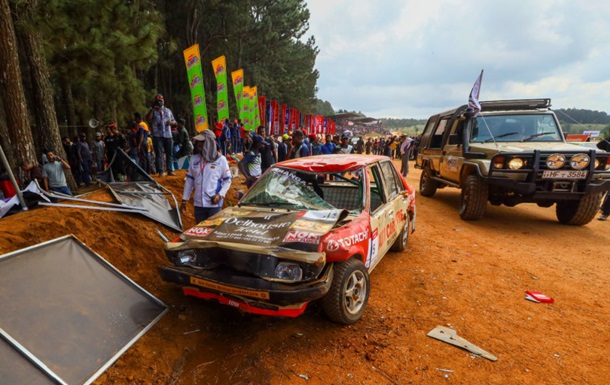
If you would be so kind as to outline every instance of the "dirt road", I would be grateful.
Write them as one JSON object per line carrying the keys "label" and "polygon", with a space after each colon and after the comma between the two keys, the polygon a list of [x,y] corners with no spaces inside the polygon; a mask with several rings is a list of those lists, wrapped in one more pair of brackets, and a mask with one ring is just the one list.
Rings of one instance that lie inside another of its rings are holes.
{"label": "dirt road", "polygon": [[[457,212],[459,190],[443,188],[432,198],[417,197],[417,231],[411,235],[407,252],[388,254],[371,275],[372,292],[364,317],[354,325],[346,327],[330,323],[315,304],[297,319],[281,319],[242,315],[233,309],[181,296],[178,288],[160,280],[156,270],[164,262],[161,240],[153,233],[159,227],[146,220],[113,213],[46,208],[46,215],[27,213],[3,219],[0,252],[7,252],[71,232],[172,308],[169,313],[97,380],[95,384],[173,384],[178,385],[235,384],[608,384],[610,341],[610,222],[596,221],[582,228],[559,225],[552,209],[527,204],[512,208],[488,206],[485,218],[476,222],[462,222]],[[453,328],[462,337],[499,358],[495,363],[425,335],[439,325]],[[524,299],[526,290],[538,290],[555,299],[553,304],[534,303]],[[160,182],[177,193],[182,187],[182,178],[160,178]],[[417,187],[420,172],[412,168],[408,181]],[[184,219],[187,227],[195,222],[190,214]],[[98,230],[86,229],[91,223],[99,225]]]}

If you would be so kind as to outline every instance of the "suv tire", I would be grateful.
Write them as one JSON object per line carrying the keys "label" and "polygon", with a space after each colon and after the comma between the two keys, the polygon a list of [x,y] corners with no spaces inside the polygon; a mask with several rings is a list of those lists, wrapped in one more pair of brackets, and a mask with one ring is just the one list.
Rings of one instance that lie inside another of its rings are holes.
{"label": "suv tire", "polygon": [[459,211],[460,217],[464,220],[479,220],[484,214],[488,198],[488,185],[482,178],[475,174],[472,174],[467,176],[463,184],[461,191]]}
{"label": "suv tire", "polygon": [[369,275],[364,265],[359,259],[353,257],[343,262],[338,262],[334,264],[334,274],[330,289],[326,295],[322,298],[322,307],[328,318],[335,322],[348,325],[354,323],[360,319],[366,307],[370,291],[370,286]]}
{"label": "suv tire", "polygon": [[420,195],[427,197],[431,197],[435,194],[437,189],[439,185],[438,181],[432,179],[432,173],[430,167],[426,166],[423,170],[420,176],[420,182],[419,187]]}
{"label": "suv tire", "polygon": [[598,193],[594,194],[586,194],[578,201],[565,201],[557,202],[556,209],[556,215],[560,223],[568,225],[573,225],[578,226],[587,224],[593,220],[599,208],[601,198],[601,194]]}

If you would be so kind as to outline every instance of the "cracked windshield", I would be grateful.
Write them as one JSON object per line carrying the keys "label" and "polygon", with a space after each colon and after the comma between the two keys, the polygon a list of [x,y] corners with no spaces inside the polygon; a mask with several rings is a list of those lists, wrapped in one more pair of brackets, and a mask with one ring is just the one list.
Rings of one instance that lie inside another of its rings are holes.
{"label": "cracked windshield", "polygon": [[274,168],[267,173],[262,178],[254,187],[250,189],[240,204],[248,206],[268,206],[276,208],[302,210],[318,210],[333,209],[334,207],[319,196],[314,189],[319,188],[316,174],[308,174],[280,168]]}

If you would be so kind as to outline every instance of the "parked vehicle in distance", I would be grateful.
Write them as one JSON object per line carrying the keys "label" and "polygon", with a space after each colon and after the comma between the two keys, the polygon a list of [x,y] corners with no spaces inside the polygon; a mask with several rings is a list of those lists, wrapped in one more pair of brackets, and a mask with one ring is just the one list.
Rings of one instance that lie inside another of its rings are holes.
{"label": "parked vehicle in distance", "polygon": [[222,303],[250,313],[292,317],[301,315],[311,301],[321,299],[324,312],[336,323],[351,324],[360,319],[365,309],[370,293],[369,274],[389,250],[405,251],[410,233],[414,231],[416,217],[414,191],[399,174],[389,158],[380,156],[344,155],[322,155],[295,159],[275,164],[253,185],[237,206],[227,208],[183,233],[178,241],[167,243],[165,252],[172,265],[161,267],[160,272],[164,280],[181,284],[185,294]]}
{"label": "parked vehicle in distance", "polygon": [[572,225],[585,225],[593,219],[599,207],[602,193],[610,189],[610,170],[609,154],[594,148],[586,148],[566,142],[558,121],[550,106],[550,99],[525,99],[481,102],[481,111],[477,114],[466,105],[430,117],[422,134],[415,166],[422,169],[419,189],[421,196],[432,197],[438,188],[453,187],[461,190],[459,213],[463,220],[478,220],[484,215],[486,204],[513,206],[522,203],[535,203],[542,207],[556,206],[556,215],[560,223]]}

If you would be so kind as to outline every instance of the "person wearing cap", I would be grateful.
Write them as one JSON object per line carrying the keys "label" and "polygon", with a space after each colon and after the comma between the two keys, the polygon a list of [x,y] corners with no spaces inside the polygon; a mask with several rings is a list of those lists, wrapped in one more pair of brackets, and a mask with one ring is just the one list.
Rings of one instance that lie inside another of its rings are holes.
{"label": "person wearing cap", "polygon": [[148,156],[148,138],[150,134],[148,124],[142,120],[142,116],[140,112],[134,112],[133,116],[134,120],[138,126],[142,129],[142,134],[141,139],[138,144],[139,156],[140,164],[145,171],[150,174],[151,170],[150,160]]}
{"label": "person wearing cap", "polygon": [[172,160],[173,146],[171,128],[177,124],[171,110],[165,107],[163,95],[159,94],[155,98],[154,104],[147,113],[146,119],[151,122],[151,132],[153,139],[153,145],[155,154],[156,170],[159,175],[163,175],[162,168],[163,153],[165,153],[165,167],[167,175],[172,176],[176,174],[172,171]]}
{"label": "person wearing cap", "polygon": [[186,211],[186,204],[189,200],[194,190],[194,196],[193,200],[195,221],[199,223],[219,212],[222,208],[224,198],[230,187],[232,175],[226,157],[218,153],[216,146],[214,133],[210,130],[203,130],[201,133],[194,137],[195,145],[194,155],[191,156],[189,167],[187,171],[181,206],[181,211]]}
{"label": "person wearing cap", "polygon": [[255,134],[252,138],[252,146],[250,151],[246,153],[238,165],[241,173],[245,175],[246,179],[246,185],[249,189],[263,173],[261,152],[268,144],[261,135]]}
{"label": "person wearing cap", "polygon": [[287,155],[288,151],[288,147],[286,143],[289,139],[289,138],[288,134],[284,134],[282,135],[277,137],[277,152],[278,162],[282,162],[282,161],[286,160]]}
{"label": "person wearing cap", "polygon": [[338,153],[341,154],[352,154],[354,150],[352,145],[350,144],[349,143],[349,136],[345,134],[344,133],[341,137],[341,144],[339,148],[338,146]]}
{"label": "person wearing cap", "polygon": [[288,159],[292,159],[310,156],[310,149],[307,143],[305,143],[305,136],[303,131],[297,130],[292,134],[292,145],[289,150]]}

